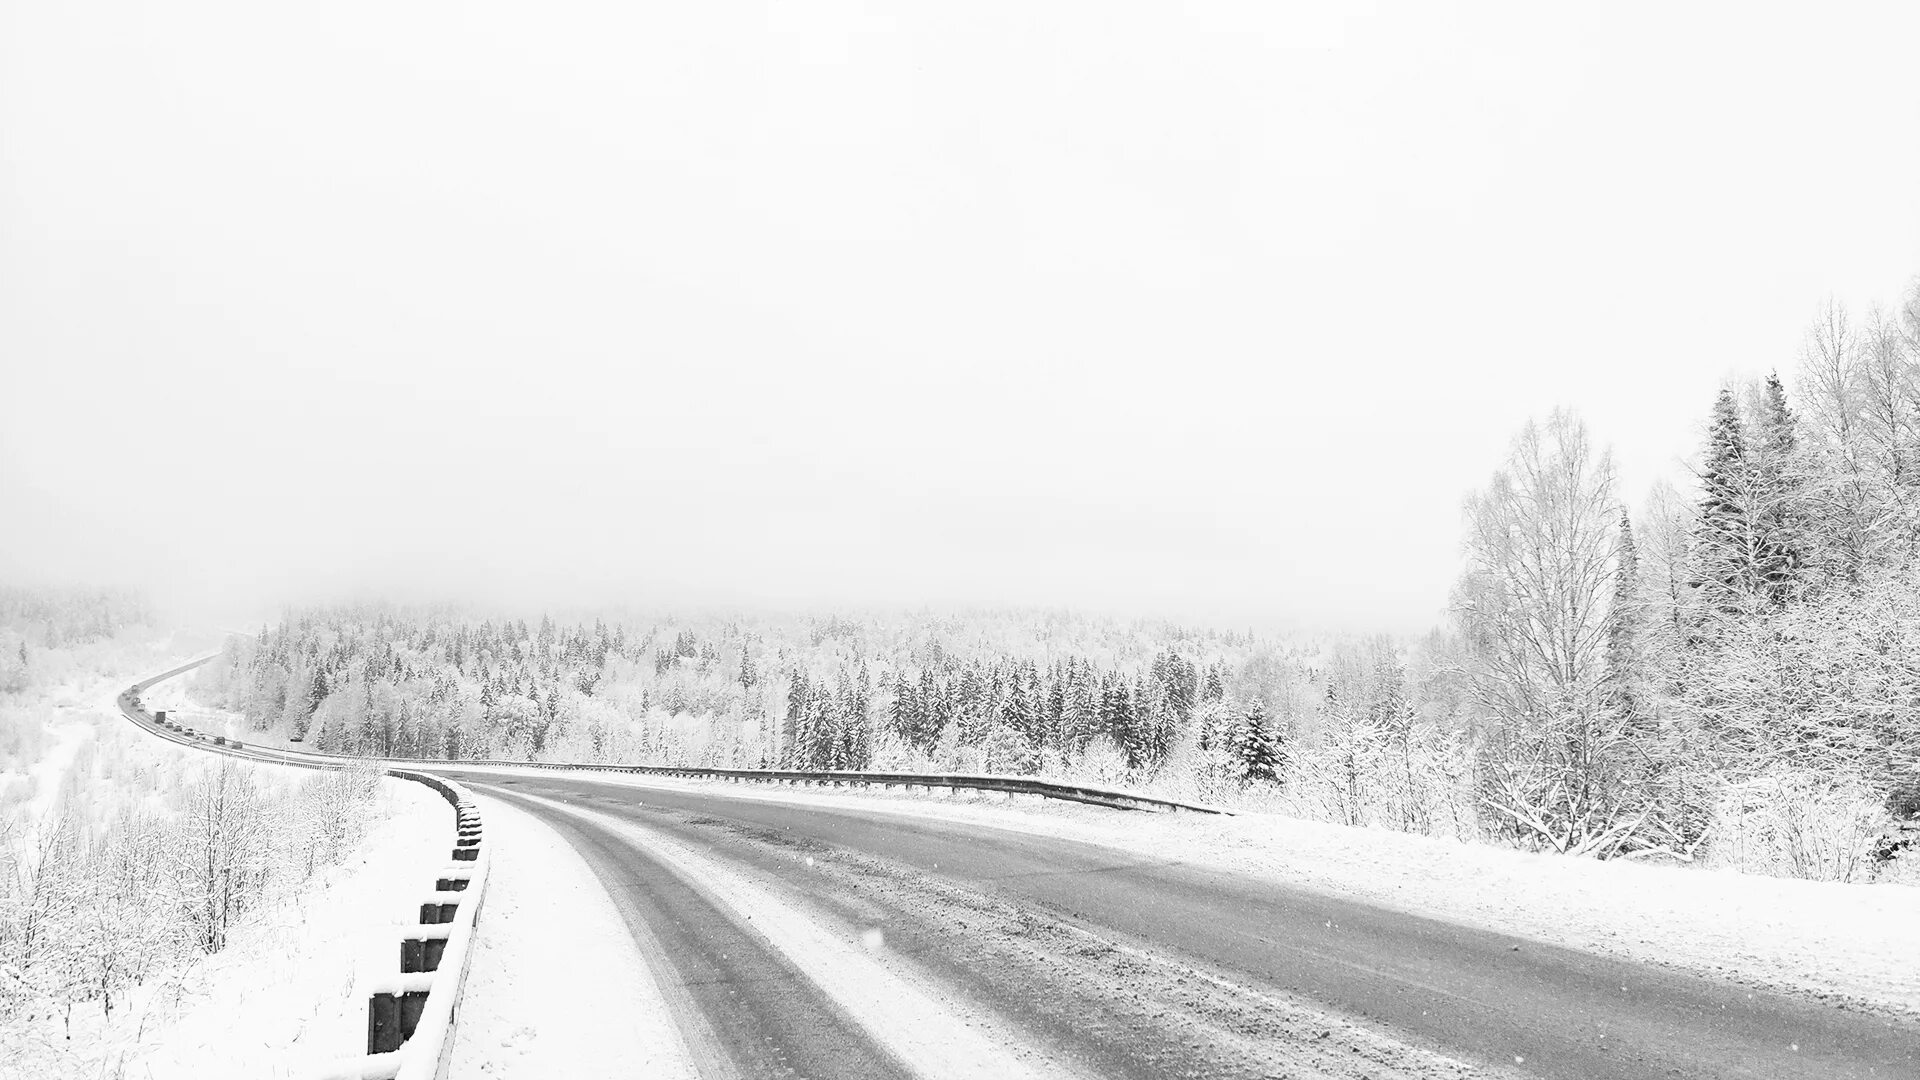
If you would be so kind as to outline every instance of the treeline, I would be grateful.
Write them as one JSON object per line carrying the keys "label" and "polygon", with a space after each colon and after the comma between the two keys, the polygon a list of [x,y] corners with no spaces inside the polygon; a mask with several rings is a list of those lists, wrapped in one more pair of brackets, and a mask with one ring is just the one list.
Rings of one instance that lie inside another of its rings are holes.
{"label": "treeline", "polygon": [[445,617],[403,618],[389,611],[307,612],[274,628],[264,627],[252,641],[230,641],[221,703],[245,713],[253,731],[277,730],[326,752],[387,757],[473,757],[503,751],[530,758],[543,754],[561,717],[560,698],[591,698],[613,659],[637,660],[621,628],[560,627],[544,618],[535,632],[523,621],[469,623]]}
{"label": "treeline", "polygon": [[34,647],[57,648],[107,637],[122,629],[149,623],[151,614],[143,595],[129,590],[102,588],[71,588],[61,589],[0,586],[0,623],[17,639]]}
{"label": "treeline", "polygon": [[1464,687],[1472,709],[1475,798],[1493,831],[1528,846],[1601,855],[1720,856],[1724,861],[1801,876],[1850,879],[1890,852],[1886,819],[1920,811],[1920,348],[1920,289],[1894,314],[1876,314],[1861,327],[1836,307],[1813,328],[1794,388],[1778,377],[1723,388],[1710,404],[1693,494],[1657,488],[1636,519],[1622,506],[1609,456],[1593,448],[1580,421],[1564,412],[1522,433],[1502,471],[1468,504],[1467,568],[1452,601]]}
{"label": "treeline", "polygon": [[196,690],[211,703],[242,713],[255,734],[272,732],[326,751],[370,756],[596,760],[797,768],[941,767],[1020,773],[1066,770],[1089,756],[1139,782],[1164,769],[1184,739],[1229,756],[1221,770],[1246,782],[1273,780],[1295,717],[1270,718],[1265,704],[1305,677],[1305,655],[1248,636],[1015,613],[899,619],[837,617],[788,621],[699,620],[630,626],[623,620],[562,624],[552,619],[468,619],[446,610],[341,609],[298,612],[249,639],[230,641],[226,663],[209,668]]}
{"label": "treeline", "polygon": [[[1043,667],[1032,661],[943,659],[922,667],[896,667],[886,688],[889,701],[881,718],[885,732],[900,748],[932,758],[954,758],[960,747],[980,747],[988,771],[1018,774],[1039,772],[1045,759],[1057,765],[1085,753],[1096,740],[1103,740],[1122,756],[1130,770],[1152,774],[1168,759],[1178,733],[1192,722],[1197,705],[1225,698],[1225,671],[1218,660],[1204,672],[1181,654],[1161,651],[1146,670],[1098,669],[1086,657],[1070,656]],[[863,662],[857,670],[842,668],[835,679],[812,684],[803,670],[790,674],[782,735],[781,765],[791,768],[862,769],[872,764],[874,747],[873,683],[869,667]]]}

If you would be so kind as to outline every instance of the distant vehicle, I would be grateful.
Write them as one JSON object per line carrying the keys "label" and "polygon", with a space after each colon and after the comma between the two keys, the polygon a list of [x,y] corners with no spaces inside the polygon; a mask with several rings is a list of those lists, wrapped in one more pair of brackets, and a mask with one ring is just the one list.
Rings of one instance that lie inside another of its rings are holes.
{"label": "distant vehicle", "polygon": [[168,714],[166,710],[156,710],[154,714],[157,722],[162,724],[166,724]]}

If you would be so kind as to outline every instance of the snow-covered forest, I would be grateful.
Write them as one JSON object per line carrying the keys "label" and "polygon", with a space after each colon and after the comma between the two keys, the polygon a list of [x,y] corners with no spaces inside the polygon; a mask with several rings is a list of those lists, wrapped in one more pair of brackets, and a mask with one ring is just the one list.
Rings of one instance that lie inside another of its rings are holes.
{"label": "snow-covered forest", "polygon": [[345,609],[294,613],[250,639],[232,638],[225,664],[211,665],[196,682],[207,703],[245,714],[249,729],[335,752],[381,756],[573,760],[829,769],[920,767],[1025,774],[1080,769],[1143,778],[1202,759],[1219,785],[1271,782],[1284,752],[1285,733],[1307,717],[1316,670],[1305,646],[1236,634],[1018,612],[782,619],[702,618],[650,622],[469,619],[452,612]]}
{"label": "snow-covered forest", "polygon": [[236,929],[351,852],[374,815],[376,780],[370,772],[290,776],[160,745],[103,708],[105,697],[136,673],[150,673],[178,656],[174,643],[152,627],[143,602],[122,592],[89,590],[9,590],[0,594],[0,639],[8,662],[0,667],[0,1056],[42,1075],[98,1075],[144,1031],[158,1031],[172,1003],[165,992],[199,958],[221,950]]}

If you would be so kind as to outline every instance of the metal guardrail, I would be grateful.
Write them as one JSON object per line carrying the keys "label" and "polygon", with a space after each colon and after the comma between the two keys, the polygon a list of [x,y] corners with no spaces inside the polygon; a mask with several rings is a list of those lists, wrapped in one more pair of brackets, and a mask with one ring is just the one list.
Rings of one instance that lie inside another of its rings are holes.
{"label": "metal guardrail", "polygon": [[1233,810],[1153,796],[1126,790],[1016,776],[985,774],[936,774],[860,771],[737,769],[585,763],[549,763],[476,760],[431,762],[433,766],[452,769],[474,767],[607,772],[746,782],[764,782],[825,786],[865,786],[990,791],[1019,794],[1112,807],[1166,812],[1181,811],[1232,816]]}
{"label": "metal guardrail", "polygon": [[367,1056],[321,1073],[315,1080],[438,1080],[447,1076],[457,1006],[469,970],[476,924],[484,898],[490,863],[483,845],[479,809],[464,787],[427,774],[391,769],[388,774],[434,788],[455,808],[456,840],[449,864],[438,872],[433,891],[420,906],[418,923],[402,932],[398,973],[370,987]]}
{"label": "metal guardrail", "polygon": [[203,665],[216,657],[209,657],[173,669],[135,684],[119,695],[118,704],[125,718],[160,738],[195,749],[268,763],[331,771],[367,764],[394,778],[420,783],[439,793],[454,808],[456,831],[449,864],[438,870],[432,891],[419,909],[419,923],[406,929],[400,942],[399,972],[370,986],[366,1056],[322,1070],[315,1080],[443,1080],[447,1073],[458,1001],[468,972],[475,926],[484,898],[490,863],[483,846],[479,808],[466,788],[437,776],[376,762],[245,746],[240,740],[200,732],[168,718],[165,711],[147,712],[139,695],[157,683]]}

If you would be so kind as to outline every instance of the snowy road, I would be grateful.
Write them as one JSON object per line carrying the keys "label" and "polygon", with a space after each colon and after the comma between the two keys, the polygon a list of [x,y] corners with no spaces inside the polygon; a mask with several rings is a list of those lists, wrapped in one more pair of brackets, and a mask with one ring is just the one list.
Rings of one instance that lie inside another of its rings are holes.
{"label": "snowy road", "polygon": [[1503,1075],[1627,1080],[1647,1076],[1813,1078],[1920,1076],[1920,1026],[1851,1012],[1194,867],[1033,834],[843,807],[553,774],[446,773],[552,827],[592,866],[632,933],[702,1076],[943,1076],[974,1075],[1416,1077]]}

